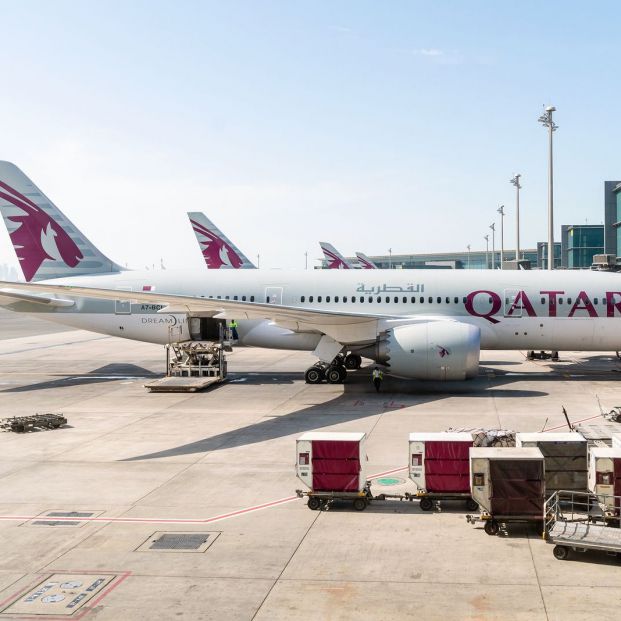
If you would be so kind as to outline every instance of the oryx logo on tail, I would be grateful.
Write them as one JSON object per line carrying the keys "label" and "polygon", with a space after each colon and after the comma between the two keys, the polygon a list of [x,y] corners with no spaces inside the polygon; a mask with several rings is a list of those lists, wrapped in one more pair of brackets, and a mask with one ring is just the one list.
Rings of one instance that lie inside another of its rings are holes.
{"label": "oryx logo on tail", "polygon": [[194,219],[190,219],[193,229],[199,238],[202,253],[208,268],[211,269],[230,268],[239,269],[244,262],[241,258],[229,244]]}
{"label": "oryx logo on tail", "polygon": [[8,232],[20,263],[25,279],[31,281],[45,260],[58,261],[64,262],[68,267],[76,267],[83,258],[83,254],[72,239],[54,219],[27,197],[4,182],[0,181],[0,198],[11,204],[16,208],[14,213],[10,213],[6,219],[11,222],[17,224],[18,228]]}

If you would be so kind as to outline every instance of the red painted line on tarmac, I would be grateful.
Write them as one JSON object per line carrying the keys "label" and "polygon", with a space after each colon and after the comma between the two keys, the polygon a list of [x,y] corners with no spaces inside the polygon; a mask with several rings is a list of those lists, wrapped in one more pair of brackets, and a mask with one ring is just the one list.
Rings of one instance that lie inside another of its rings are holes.
{"label": "red painted line on tarmac", "polygon": [[17,591],[5,599],[0,602],[0,608],[6,604],[10,601],[14,599],[16,600],[35,586],[41,582],[43,574],[37,577],[37,579],[28,586],[22,589]]}
{"label": "red painted line on tarmac", "polygon": [[376,474],[369,477],[369,479],[374,479],[391,474],[402,471],[408,469],[408,466],[405,466],[393,469]]}
{"label": "red painted line on tarmac", "polygon": [[208,518],[196,519],[172,518],[143,518],[121,517],[104,517],[104,516],[89,518],[63,517],[48,517],[44,515],[28,516],[0,516],[0,520],[7,521],[28,521],[33,520],[63,522],[61,521],[74,522],[78,521],[85,522],[130,523],[197,524],[205,524],[268,508],[296,500],[298,496],[291,496],[277,500],[253,506]]}
{"label": "red painted line on tarmac", "polygon": [[[597,418],[601,418],[601,414],[596,415],[592,416],[579,420],[571,422],[572,425],[590,420],[596,419]],[[566,422],[565,424],[555,427],[547,429],[544,430],[544,432],[554,431],[555,430],[565,428],[567,427]]]}
{"label": "red painted line on tarmac", "polygon": [[85,615],[89,614],[96,605],[105,597],[112,591],[116,588],[131,575],[131,571],[127,571],[122,574],[118,579],[114,580],[110,586],[105,590],[95,599],[85,605],[86,609],[80,615],[75,618],[78,619],[82,619]]}
{"label": "red painted line on tarmac", "polygon": [[[88,518],[64,517],[49,517],[41,514],[33,516],[17,515],[0,515],[0,521],[27,521],[38,520],[42,521],[69,522],[128,523],[138,523],[143,524],[147,523],[160,524],[206,524],[238,516],[281,505],[298,499],[297,495],[295,495],[260,504],[219,515],[208,518],[144,518],[122,517],[107,517],[103,516]],[[370,476],[369,479],[375,479],[384,476],[402,471],[407,470],[407,466],[403,466],[375,474]]]}

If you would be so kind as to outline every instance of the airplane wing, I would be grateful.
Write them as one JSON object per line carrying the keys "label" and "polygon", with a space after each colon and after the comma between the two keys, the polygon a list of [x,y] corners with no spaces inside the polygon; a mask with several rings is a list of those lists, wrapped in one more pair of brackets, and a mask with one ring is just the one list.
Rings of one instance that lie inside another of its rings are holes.
{"label": "airplane wing", "polygon": [[75,301],[71,300],[48,296],[38,294],[34,295],[26,293],[2,289],[0,292],[0,296],[6,303],[17,302],[27,302],[40,304],[55,307],[71,307],[75,305]]}
{"label": "airplane wing", "polygon": [[127,299],[142,303],[166,305],[158,312],[163,313],[200,313],[222,318],[249,319],[263,319],[272,321],[278,325],[299,332],[314,332],[326,335],[343,344],[371,342],[375,340],[379,331],[379,323],[383,320],[399,320],[408,319],[413,323],[444,320],[449,322],[451,318],[420,316],[410,318],[399,315],[381,315],[294,307],[274,304],[212,299],[207,298],[164,293],[139,291],[125,292],[120,290],[68,285],[59,285],[43,283],[17,283],[0,281],[0,295],[13,296],[15,291],[32,297],[53,294],[71,298],[75,297],[111,300]]}

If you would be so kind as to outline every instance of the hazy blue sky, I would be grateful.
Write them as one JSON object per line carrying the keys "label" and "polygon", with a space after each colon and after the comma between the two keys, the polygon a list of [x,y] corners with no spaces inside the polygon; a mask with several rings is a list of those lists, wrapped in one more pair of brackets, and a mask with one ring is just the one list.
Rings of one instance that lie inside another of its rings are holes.
{"label": "hazy blue sky", "polygon": [[[508,180],[514,172],[522,172],[523,247],[546,238],[547,132],[536,122],[544,104],[554,103],[559,129],[555,136],[557,240],[561,223],[600,223],[603,219],[603,180],[620,178],[620,5],[616,2],[458,2],[324,1],[118,2],[1,0],[3,93],[0,99],[0,157],[17,163],[110,258],[137,268],[163,260],[170,267],[202,267],[200,256],[184,212],[203,209],[253,259],[260,253],[262,267],[303,267],[306,249],[313,264],[320,253],[317,240],[329,240],[346,254],[361,250],[368,254],[450,250],[485,249],[484,237],[500,203],[507,205],[506,246],[514,244],[514,191]],[[15,261],[5,229],[0,234],[0,262]]]}

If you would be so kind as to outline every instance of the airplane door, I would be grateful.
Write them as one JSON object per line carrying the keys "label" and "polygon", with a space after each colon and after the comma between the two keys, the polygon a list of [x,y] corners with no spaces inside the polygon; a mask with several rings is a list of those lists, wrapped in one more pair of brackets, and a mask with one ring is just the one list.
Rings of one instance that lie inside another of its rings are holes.
{"label": "airplane door", "polygon": [[270,304],[282,305],[283,291],[283,287],[266,287],[265,292],[265,302]]}
{"label": "airplane door", "polygon": [[516,305],[515,304],[517,298],[519,294],[519,289],[505,289],[504,294],[504,317],[510,318],[512,317],[516,318],[522,317],[523,308],[521,301]]}
{"label": "airplane door", "polygon": [[[115,315],[131,315],[131,300],[126,298],[124,299],[119,299],[115,300]],[[131,287],[117,287],[117,290],[122,291],[129,292],[133,291]]]}

